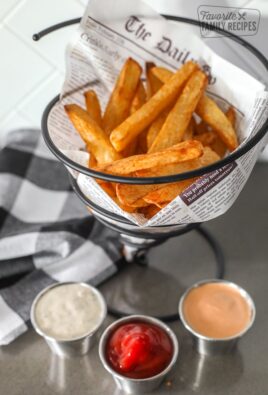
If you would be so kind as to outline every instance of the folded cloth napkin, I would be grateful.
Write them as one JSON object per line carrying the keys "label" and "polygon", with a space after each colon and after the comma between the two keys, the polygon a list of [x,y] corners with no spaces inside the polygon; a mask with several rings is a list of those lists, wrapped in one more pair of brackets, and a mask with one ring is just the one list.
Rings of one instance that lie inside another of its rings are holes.
{"label": "folded cloth napkin", "polygon": [[104,227],[93,218],[71,189],[65,167],[52,156],[46,147],[38,130],[18,130],[10,134],[4,147],[0,153],[0,284],[4,284],[9,280],[21,278],[10,286],[0,290],[0,345],[8,344],[28,329],[31,304],[37,293],[47,286],[58,281],[82,281],[97,285],[115,273],[122,262],[120,251],[121,247],[116,233]]}

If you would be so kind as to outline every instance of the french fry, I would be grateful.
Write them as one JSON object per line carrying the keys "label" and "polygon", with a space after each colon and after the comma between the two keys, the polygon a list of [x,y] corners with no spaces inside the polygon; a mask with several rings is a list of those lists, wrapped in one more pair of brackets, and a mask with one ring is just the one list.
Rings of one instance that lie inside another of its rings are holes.
{"label": "french fry", "polygon": [[152,62],[146,62],[146,67],[145,65],[146,71],[146,78],[147,96],[147,100],[153,96],[161,87],[163,84],[152,72],[152,70],[155,66],[156,65]]}
{"label": "french fry", "polygon": [[105,181],[100,179],[96,179],[96,181],[107,194],[112,198],[116,198],[116,192],[115,188],[111,182]]}
{"label": "french fry", "polygon": [[[211,148],[222,158],[226,154],[227,148],[223,141],[217,136],[216,137],[215,141],[210,144]],[[233,107],[230,107],[226,112],[225,114],[231,123],[234,129],[235,129],[236,117],[235,111]]]}
{"label": "french fry", "polygon": [[[113,199],[116,204],[122,209],[127,212],[132,213],[136,211],[136,206],[132,207],[121,203],[117,197],[116,194],[116,184],[99,179],[96,179],[96,181],[108,196]],[[142,201],[144,207],[149,204],[144,201]]]}
{"label": "french fry", "polygon": [[[136,153],[145,153],[147,150],[146,138],[147,134],[147,129],[145,129],[138,137],[136,141],[134,139],[132,142],[128,147],[126,147],[127,152],[132,152],[128,155],[124,155],[124,156],[128,156],[133,155]],[[140,108],[142,107],[142,106],[146,101],[146,92],[143,84],[141,80],[138,86],[137,91],[133,100],[130,113],[132,114]]]}
{"label": "french fry", "polygon": [[211,126],[220,138],[226,145],[230,151],[232,151],[237,148],[238,144],[237,137],[233,127],[230,121],[222,111],[212,99],[205,95],[203,95],[200,100],[196,108],[196,112],[201,118],[203,120],[210,126]]}
{"label": "french fry", "polygon": [[160,208],[152,204],[146,207],[139,209],[139,212],[143,214],[147,219],[150,219],[157,214],[160,210]]}
{"label": "french fry", "polygon": [[[138,110],[145,102],[146,100],[146,94],[144,86],[141,80],[140,80],[138,84],[138,86],[135,95],[131,104],[130,113],[131,114]],[[132,141],[132,143],[127,146],[122,152],[122,156],[124,157],[128,157],[137,153],[138,145],[142,144],[141,143],[138,139]]]}
{"label": "french fry", "polygon": [[158,134],[160,131],[168,115],[169,111],[169,109],[165,109],[153,122],[150,127],[147,134],[147,150],[148,152]]}
{"label": "french fry", "polygon": [[[138,171],[135,175],[138,177],[157,177],[166,175],[177,174],[203,167],[220,159],[218,155],[214,151],[208,147],[204,147],[204,153],[200,158],[176,164],[168,165],[164,167],[160,167]],[[170,184],[135,185],[125,184],[118,184],[116,189],[117,195],[121,202],[123,202],[126,204],[131,205],[151,192]]]}
{"label": "french fry", "polygon": [[236,114],[234,109],[231,105],[226,112],[225,114],[228,119],[232,125],[235,130],[236,118]]}
{"label": "french fry", "polygon": [[89,90],[84,93],[85,100],[86,104],[87,111],[94,121],[101,127],[102,127],[102,122],[101,109],[99,101],[97,96],[94,90]]}
{"label": "french fry", "polygon": [[164,187],[151,192],[142,198],[142,199],[148,203],[154,204],[161,208],[162,208],[178,196],[189,186],[198,178],[193,178],[191,179],[185,180],[167,185]]}
{"label": "french fry", "polygon": [[194,118],[192,117],[188,125],[183,137],[183,141],[186,141],[194,139],[193,136],[194,135],[195,123]]}
{"label": "french fry", "polygon": [[86,145],[90,147],[90,152],[94,152],[93,153],[98,163],[108,163],[121,158],[121,155],[116,152],[110,142],[108,137],[98,125],[90,116],[87,111],[75,104],[70,104],[64,106],[66,113],[83,140],[85,141]]}
{"label": "french fry", "polygon": [[89,152],[90,156],[88,162],[88,166],[89,168],[93,168],[97,166],[98,164],[96,159],[93,153],[92,152],[91,153],[89,149],[86,150]]}
{"label": "french fry", "polygon": [[[238,145],[237,137],[231,123],[220,109],[214,101],[207,96],[203,95],[198,104],[196,109],[196,113],[209,125],[213,128],[220,138],[226,145],[232,152]],[[174,73],[164,68],[158,67],[152,68],[152,74],[153,74],[164,83],[167,83],[174,74]],[[232,115],[230,116],[236,115],[232,109]]]}
{"label": "french fry", "polygon": [[112,144],[117,151],[121,151],[153,121],[157,116],[175,100],[183,85],[191,75],[198,67],[194,62],[188,62],[178,70],[167,83],[162,86],[139,110],[134,113],[111,132],[110,139]]}
{"label": "french fry", "polygon": [[202,146],[209,146],[213,143],[214,143],[217,138],[217,135],[212,131],[207,131],[203,133],[195,136],[194,138],[199,141],[204,145]]}
{"label": "french fry", "polygon": [[167,149],[160,152],[150,154],[146,154],[136,155],[116,161],[104,166],[98,168],[96,169],[108,173],[120,175],[130,174],[142,169],[146,169],[160,166],[164,166],[175,163],[187,161],[200,157],[203,153],[203,147],[201,143],[194,140],[182,142]]}
{"label": "french fry", "polygon": [[199,135],[200,135],[209,131],[207,124],[203,121],[201,119],[201,122],[197,123],[196,122],[195,131],[198,136]]}
{"label": "french fry", "polygon": [[131,58],[128,58],[123,67],[120,73],[118,78],[114,89],[109,100],[103,117],[103,125],[105,133],[109,135],[112,130],[117,126],[121,124],[128,116],[130,111],[131,104],[135,94],[140,78],[142,70],[140,66],[136,61]]}
{"label": "french fry", "polygon": [[168,81],[174,74],[175,73],[163,67],[153,67],[151,71],[152,75],[153,75],[159,80],[163,83],[169,82]]}
{"label": "french fry", "polygon": [[[232,152],[238,145],[237,137],[235,132],[230,122],[225,115],[213,100],[208,97],[207,95],[203,95],[200,100],[196,108],[196,112],[207,124],[213,128],[220,138]],[[152,74],[153,74],[164,83],[167,83],[174,74],[174,73],[164,68],[158,67],[152,68]],[[232,109],[233,114],[231,115],[236,115]]]}
{"label": "french fry", "polygon": [[146,101],[146,92],[142,81],[140,80],[137,87],[135,95],[131,104],[130,110],[130,114],[132,114],[138,110]]}
{"label": "french fry", "polygon": [[183,136],[191,119],[193,113],[203,93],[207,83],[207,77],[202,71],[196,71],[189,79],[184,88],[175,105],[167,117],[160,131],[154,141],[148,152],[151,153],[159,151],[178,143],[183,139]]}

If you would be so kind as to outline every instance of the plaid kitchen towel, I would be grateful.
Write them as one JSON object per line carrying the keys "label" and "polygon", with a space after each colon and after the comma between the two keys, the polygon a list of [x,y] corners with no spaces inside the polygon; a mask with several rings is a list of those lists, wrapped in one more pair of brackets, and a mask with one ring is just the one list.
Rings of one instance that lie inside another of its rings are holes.
{"label": "plaid kitchen towel", "polygon": [[59,162],[54,159],[45,146],[39,131],[35,130],[18,130],[10,134],[4,148],[0,152],[0,283],[16,276],[22,277],[11,286],[0,290],[0,345],[8,344],[21,334],[26,331],[29,324],[30,310],[31,304],[37,293],[47,286],[57,281],[82,281],[97,285],[116,272],[121,261],[120,246],[117,235],[104,227],[93,218],[71,189],[65,167]]}

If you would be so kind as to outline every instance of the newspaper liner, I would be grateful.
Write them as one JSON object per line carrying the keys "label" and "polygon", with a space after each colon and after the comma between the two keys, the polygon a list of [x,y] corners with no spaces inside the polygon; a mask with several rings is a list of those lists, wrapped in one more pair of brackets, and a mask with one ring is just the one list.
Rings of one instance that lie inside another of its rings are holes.
{"label": "newspaper liner", "polygon": [[[207,46],[193,33],[192,29],[183,24],[169,22],[141,1],[129,2],[118,0],[111,2],[104,0],[90,0],[79,27],[67,51],[67,69],[60,102],[51,110],[48,122],[50,137],[61,152],[74,161],[87,167],[89,156],[84,149],[84,144],[65,114],[63,106],[68,103],[76,103],[84,107],[83,91],[93,88],[97,93],[103,109],[104,109],[118,74],[125,60],[130,56],[134,58],[143,66],[147,60],[175,71],[182,64],[192,59],[198,62],[211,76],[208,92],[218,103],[224,111],[231,105],[236,109],[238,137],[241,145],[254,135],[266,119],[268,111],[268,97],[264,85],[237,67],[220,57]],[[126,213],[103,191],[93,178],[86,176],[67,167],[76,179],[83,193],[100,206],[114,213],[121,215],[140,227],[182,224],[208,221],[226,212],[235,201],[245,184],[254,166],[260,151],[264,147],[266,142],[264,137],[252,150],[234,162],[201,177],[151,219],[147,220],[143,215]]]}

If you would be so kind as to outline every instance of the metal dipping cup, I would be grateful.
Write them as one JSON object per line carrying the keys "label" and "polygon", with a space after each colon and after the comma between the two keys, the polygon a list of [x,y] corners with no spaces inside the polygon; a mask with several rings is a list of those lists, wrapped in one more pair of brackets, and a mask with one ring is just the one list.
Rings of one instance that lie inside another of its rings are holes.
{"label": "metal dipping cup", "polygon": [[[51,285],[44,289],[38,294],[33,302],[31,309],[31,322],[33,327],[38,334],[43,337],[54,354],[56,354],[61,357],[72,357],[81,356],[88,353],[88,352],[93,346],[97,342],[97,337],[105,318],[107,314],[107,310],[106,303],[101,293],[95,288],[85,283],[71,282],[62,282]],[[100,304],[101,314],[100,321],[98,325],[92,330],[86,334],[80,337],[70,339],[58,340],[57,339],[47,335],[39,326],[36,320],[35,315],[35,308],[38,302],[43,295],[51,290],[51,289],[65,285],[69,285],[72,284],[77,284],[90,289],[96,296]]]}
{"label": "metal dipping cup", "polygon": [[[252,299],[248,293],[241,287],[235,283],[224,280],[212,279],[208,279],[196,283],[192,286],[186,290],[186,291],[182,296],[179,303],[179,313],[181,321],[185,328],[192,334],[194,342],[194,346],[199,353],[203,355],[212,355],[225,354],[232,351],[236,346],[239,340],[250,328],[253,324],[256,314],[255,305]],[[236,289],[247,302],[251,311],[251,316],[249,321],[247,325],[242,332],[230,337],[222,338],[213,338],[207,337],[195,331],[188,323],[185,318],[183,310],[183,304],[185,299],[190,292],[195,288],[196,288],[209,283],[220,283],[225,284],[232,287]]]}
{"label": "metal dipping cup", "polygon": [[[140,315],[132,315],[125,318],[120,319],[111,324],[104,332],[101,337],[99,345],[99,355],[104,367],[113,377],[119,389],[127,393],[135,393],[137,394],[154,391],[161,383],[174,366],[178,357],[179,347],[177,338],[173,331],[166,325],[159,320],[148,316]],[[173,356],[168,366],[163,371],[156,375],[148,378],[140,379],[135,379],[124,376],[115,371],[107,361],[105,353],[107,341],[116,328],[124,324],[134,322],[138,321],[155,325],[163,329],[171,339],[173,346]]]}

